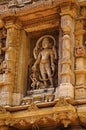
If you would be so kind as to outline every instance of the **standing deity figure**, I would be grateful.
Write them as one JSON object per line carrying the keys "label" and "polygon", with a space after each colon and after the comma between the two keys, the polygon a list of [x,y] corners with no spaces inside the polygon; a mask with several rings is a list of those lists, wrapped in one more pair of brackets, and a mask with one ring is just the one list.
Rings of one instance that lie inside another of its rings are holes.
{"label": "standing deity figure", "polygon": [[[49,42],[49,38],[48,37],[44,37],[41,43],[41,50],[38,46],[39,50],[38,48],[38,54],[35,62],[32,68],[33,71],[36,71],[37,70],[37,66],[38,66],[39,72],[39,78],[40,76],[39,80],[43,82],[44,88],[48,87],[50,82],[50,87],[54,87],[53,84],[53,78],[55,70],[55,66],[54,62],[56,58],[56,53],[55,46],[53,45]],[[34,52],[36,55],[37,48],[36,49],[35,47]]]}

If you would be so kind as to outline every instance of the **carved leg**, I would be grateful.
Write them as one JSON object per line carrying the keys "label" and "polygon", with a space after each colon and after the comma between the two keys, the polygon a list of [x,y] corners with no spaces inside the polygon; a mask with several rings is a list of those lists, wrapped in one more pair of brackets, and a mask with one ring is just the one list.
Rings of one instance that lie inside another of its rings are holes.
{"label": "carved leg", "polygon": [[45,66],[44,64],[40,64],[40,71],[42,78],[43,83],[44,81],[44,88],[47,87],[46,77],[46,73]]}
{"label": "carved leg", "polygon": [[[46,64],[45,65],[46,73],[47,73],[49,81],[50,81],[50,88],[54,87],[53,86],[53,80],[51,72],[51,68],[49,63],[48,63]],[[48,85],[48,87],[49,87],[49,86]]]}

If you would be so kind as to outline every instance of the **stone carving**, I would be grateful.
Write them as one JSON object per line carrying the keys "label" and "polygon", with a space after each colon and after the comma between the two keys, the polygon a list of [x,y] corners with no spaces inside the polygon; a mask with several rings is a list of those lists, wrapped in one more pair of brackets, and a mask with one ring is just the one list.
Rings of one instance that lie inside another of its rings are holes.
{"label": "stone carving", "polygon": [[32,0],[23,0],[22,2],[25,4],[31,4],[32,2]]}
{"label": "stone carving", "polygon": [[[86,130],[86,114],[83,110],[83,112],[79,112],[78,115],[82,128],[83,126]],[[85,111],[85,108],[84,109]]]}
{"label": "stone carving", "polygon": [[9,3],[8,7],[17,7],[18,3],[18,1],[16,0],[11,0]]}
{"label": "stone carving", "polygon": [[6,72],[7,68],[7,64],[5,60],[1,61],[0,62],[0,74],[2,74]]}
{"label": "stone carving", "polygon": [[50,102],[54,100],[55,96],[54,94],[47,94],[45,97],[45,102]]}
{"label": "stone carving", "polygon": [[[31,123],[26,119],[25,118],[21,119],[14,119],[12,118],[9,123],[9,126],[19,129],[23,129],[21,130],[26,129],[27,129],[31,127]],[[13,130],[13,129],[12,128],[12,130]],[[15,129],[14,128],[14,130],[15,130]]]}
{"label": "stone carving", "polygon": [[0,29],[0,74],[3,74],[5,71],[6,66],[5,62],[6,64],[5,57],[5,47],[6,49],[5,44],[6,36],[7,34],[5,33],[7,33],[5,28],[1,28],[3,29]]}
{"label": "stone carving", "polygon": [[26,105],[31,104],[32,100],[32,98],[23,98],[21,103],[22,105]]}
{"label": "stone carving", "polygon": [[78,46],[75,48],[75,56],[77,57],[86,56],[86,51],[84,46],[82,45]]}
{"label": "stone carving", "polygon": [[0,115],[2,113],[6,113],[6,110],[4,106],[0,106]]}
{"label": "stone carving", "polygon": [[32,89],[35,89],[35,86],[37,90],[40,86],[40,83],[42,86],[42,83],[38,81],[38,74],[36,70],[32,70],[32,72],[30,76],[31,80],[32,80],[32,84],[31,85]]}
{"label": "stone carving", "polygon": [[75,107],[68,103],[64,97],[61,97],[58,102],[55,106],[54,108],[55,110],[54,118],[58,125],[59,123],[59,125],[63,124],[66,129],[72,122],[72,121],[76,120],[77,116]]}
{"label": "stone carving", "polygon": [[56,103],[55,107],[68,106],[69,104],[64,97],[60,97],[58,102]]}
{"label": "stone carving", "polygon": [[[36,60],[33,66],[32,67],[32,73],[31,78],[33,87],[37,86],[36,87],[37,89],[39,85],[40,87],[41,88],[45,88],[49,86],[50,84],[50,87],[53,87],[53,78],[55,71],[55,63],[54,65],[56,58],[57,60],[57,57],[55,45],[56,45],[54,37],[53,37],[49,35],[46,35],[42,37],[37,41],[36,46],[34,49],[33,53],[34,55],[34,57]],[[49,40],[51,39],[53,42],[52,44]]]}
{"label": "stone carving", "polygon": [[7,30],[5,28],[1,28],[0,31],[0,40],[4,38],[6,38],[7,34]]}
{"label": "stone carving", "polygon": [[71,121],[69,117],[68,118],[68,113],[66,112],[62,112],[60,113],[59,113],[55,115],[55,119],[57,123],[58,124],[60,125],[63,124],[65,129],[66,128],[71,124]]}
{"label": "stone carving", "polygon": [[39,109],[35,103],[30,103],[32,104],[28,107],[28,111],[35,111],[39,110]]}

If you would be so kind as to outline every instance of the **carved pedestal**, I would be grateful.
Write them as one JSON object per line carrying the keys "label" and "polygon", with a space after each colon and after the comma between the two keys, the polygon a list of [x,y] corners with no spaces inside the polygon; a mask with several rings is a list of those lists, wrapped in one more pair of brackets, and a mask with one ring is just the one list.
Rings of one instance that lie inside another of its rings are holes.
{"label": "carved pedestal", "polygon": [[55,98],[54,88],[48,88],[44,89],[42,89],[27,91],[28,95],[28,96],[22,99],[22,105],[29,104],[33,103],[31,102],[40,103],[46,103],[44,102],[48,103],[46,102],[52,102]]}

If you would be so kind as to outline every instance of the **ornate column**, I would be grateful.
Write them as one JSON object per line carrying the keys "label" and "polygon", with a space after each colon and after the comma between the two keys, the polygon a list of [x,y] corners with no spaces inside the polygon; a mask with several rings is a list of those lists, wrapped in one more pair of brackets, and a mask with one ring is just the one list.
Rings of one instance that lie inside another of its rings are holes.
{"label": "ornate column", "polygon": [[30,77],[27,77],[28,71],[28,63],[30,59],[29,49],[30,49],[29,47],[30,43],[30,39],[26,32],[23,30],[21,30],[21,34],[19,35],[23,36],[21,38],[21,43],[19,51],[19,55],[18,68],[17,73],[18,71],[17,78],[17,93],[20,93],[20,98],[21,96],[20,100],[20,102],[22,98],[25,94],[26,96],[26,91],[27,87],[30,87],[28,86],[27,85],[27,78],[28,78]]}
{"label": "ornate column", "polygon": [[85,31],[86,25],[86,20],[84,16],[85,14],[86,16],[86,9],[85,8],[85,12],[82,12],[83,11],[84,11],[84,7],[83,7],[81,12],[80,12],[83,16],[81,18],[79,16],[79,19],[77,19],[76,24],[76,30],[75,34],[76,38],[75,55],[76,62],[75,71],[76,81],[75,85],[76,83],[75,88],[75,99],[85,99],[86,97],[86,29]]}
{"label": "ornate column", "polygon": [[76,12],[76,7],[77,9],[76,3],[69,1],[68,4],[66,1],[65,5],[63,2],[61,5],[61,14],[60,12],[61,18],[61,27],[63,32],[62,43],[62,48],[61,63],[61,71],[60,76],[61,74],[61,80],[60,85],[58,89],[58,97],[64,96],[65,97],[70,98],[74,98],[74,85],[73,87],[74,81],[74,72],[73,74],[74,68],[74,61],[73,50],[75,42],[74,35],[75,20]]}
{"label": "ornate column", "polygon": [[14,105],[14,100],[17,100],[18,103],[18,99],[17,96],[21,96],[19,94],[16,94],[16,97],[15,94],[16,93],[17,93],[17,86],[16,83],[17,73],[18,63],[17,65],[18,61],[18,56],[20,41],[19,36],[20,38],[20,27],[17,23],[16,25],[16,21],[15,23],[16,19],[15,17],[11,17],[7,19],[5,19],[6,24],[5,26],[7,29],[7,37],[6,41],[5,56],[5,60],[7,67],[7,69],[5,71],[4,77],[3,77],[5,82],[8,83],[8,85],[7,83],[4,87],[3,85],[2,91],[1,104],[4,105]]}

